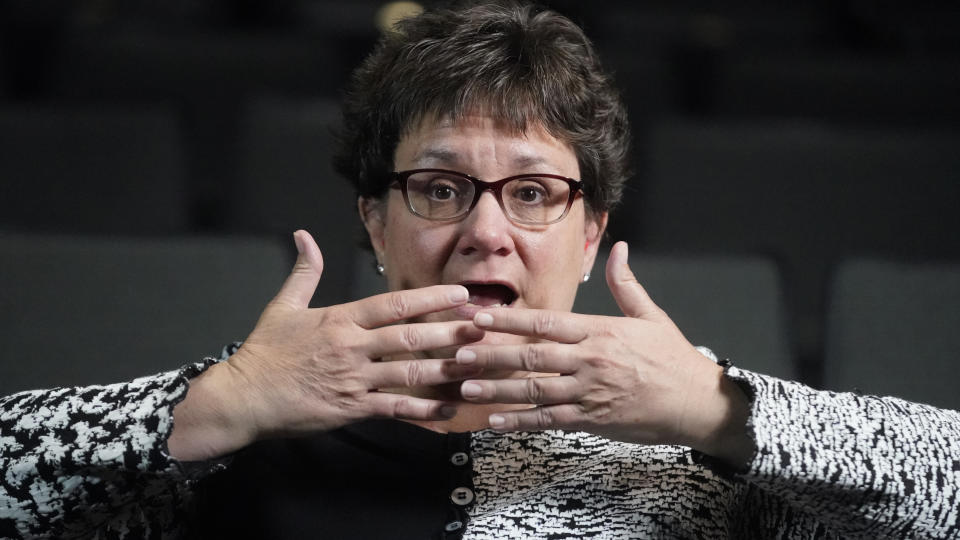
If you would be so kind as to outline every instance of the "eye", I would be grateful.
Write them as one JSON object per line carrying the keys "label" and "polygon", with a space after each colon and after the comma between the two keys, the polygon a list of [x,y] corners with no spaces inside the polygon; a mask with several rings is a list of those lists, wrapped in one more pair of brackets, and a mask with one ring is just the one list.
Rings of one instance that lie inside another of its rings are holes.
{"label": "eye", "polygon": [[549,198],[550,194],[548,188],[537,181],[529,180],[521,180],[509,190],[509,194],[510,198],[525,205],[539,205],[544,203]]}
{"label": "eye", "polygon": [[543,190],[528,186],[526,186],[517,191],[516,196],[522,201],[528,203],[534,203],[538,202],[544,198]]}
{"label": "eye", "polygon": [[429,184],[424,191],[427,196],[432,199],[438,201],[447,201],[455,198],[458,196],[458,192],[455,186],[448,182],[438,178]]}

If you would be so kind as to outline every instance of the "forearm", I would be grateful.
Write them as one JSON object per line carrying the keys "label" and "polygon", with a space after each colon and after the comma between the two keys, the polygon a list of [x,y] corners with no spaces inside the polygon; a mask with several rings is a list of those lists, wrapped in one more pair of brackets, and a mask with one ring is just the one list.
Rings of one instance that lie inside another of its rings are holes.
{"label": "forearm", "polygon": [[802,385],[731,368],[729,375],[752,388],[755,394],[751,407],[750,426],[759,451],[742,478],[795,507],[816,516],[836,532],[851,536],[876,537],[901,537],[905,536],[948,537],[960,533],[955,510],[959,503],[960,472],[954,465],[960,458],[960,414],[891,398],[866,397],[813,390]]}
{"label": "forearm", "polygon": [[[66,537],[87,534],[92,530],[110,526],[124,515],[139,520],[137,526],[147,529],[168,522],[186,490],[186,479],[179,464],[166,454],[166,440],[172,427],[172,411],[186,391],[188,378],[204,368],[200,365],[114,385],[33,391],[0,398],[0,471],[4,472],[0,486],[0,516],[7,516],[18,535],[29,537],[35,535]],[[133,506],[150,507],[156,511],[126,512],[122,509]]]}

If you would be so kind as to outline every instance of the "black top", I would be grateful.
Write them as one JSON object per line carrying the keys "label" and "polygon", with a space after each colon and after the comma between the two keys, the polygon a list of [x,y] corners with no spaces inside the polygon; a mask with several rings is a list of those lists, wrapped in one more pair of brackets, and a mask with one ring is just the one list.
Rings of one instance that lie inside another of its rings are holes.
{"label": "black top", "polygon": [[375,420],[301,438],[264,441],[240,451],[226,470],[212,475],[198,483],[189,534],[198,538],[261,538],[460,539],[467,522],[466,508],[474,501],[469,433],[440,434],[408,423],[390,420]]}

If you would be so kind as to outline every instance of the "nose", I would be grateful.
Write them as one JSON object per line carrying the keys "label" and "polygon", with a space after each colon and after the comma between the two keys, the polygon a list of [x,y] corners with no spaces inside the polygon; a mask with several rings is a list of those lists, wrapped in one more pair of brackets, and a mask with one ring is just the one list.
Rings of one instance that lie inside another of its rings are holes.
{"label": "nose", "polygon": [[481,196],[476,205],[464,220],[460,222],[462,232],[458,241],[458,251],[462,254],[467,255],[478,253],[482,255],[493,254],[504,256],[513,252],[515,248],[514,240],[511,233],[513,226],[504,213],[492,192],[486,191]]}

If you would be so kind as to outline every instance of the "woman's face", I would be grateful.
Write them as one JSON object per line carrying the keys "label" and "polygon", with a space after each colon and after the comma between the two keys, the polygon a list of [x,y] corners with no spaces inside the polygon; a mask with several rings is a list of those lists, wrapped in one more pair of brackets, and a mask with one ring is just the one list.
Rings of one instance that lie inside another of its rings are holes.
{"label": "woman's face", "polygon": [[[378,259],[384,266],[390,290],[412,289],[437,284],[463,284],[470,290],[470,304],[455,310],[431,314],[421,319],[429,321],[469,319],[484,306],[503,304],[516,308],[536,308],[569,311],[584,274],[591,269],[607,218],[606,213],[587,218],[582,197],[577,198],[566,216],[559,222],[544,226],[517,225],[506,217],[492,192],[484,192],[471,212],[461,220],[453,222],[435,222],[413,215],[408,209],[399,190],[391,188],[383,201],[360,201],[360,210]],[[498,128],[490,118],[472,115],[455,123],[448,120],[428,120],[402,138],[395,151],[394,162],[396,171],[425,168],[438,168],[462,172],[488,182],[523,173],[547,173],[580,179],[578,163],[573,150],[538,127],[532,127],[524,134],[517,134]],[[490,333],[483,340],[487,343],[523,342],[526,338]]]}

